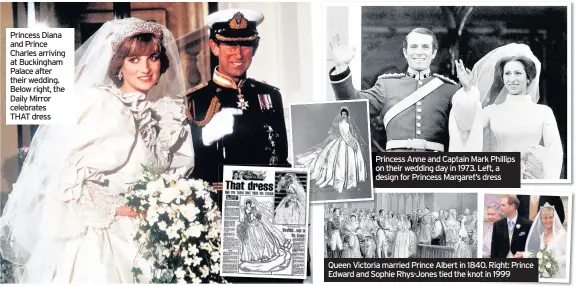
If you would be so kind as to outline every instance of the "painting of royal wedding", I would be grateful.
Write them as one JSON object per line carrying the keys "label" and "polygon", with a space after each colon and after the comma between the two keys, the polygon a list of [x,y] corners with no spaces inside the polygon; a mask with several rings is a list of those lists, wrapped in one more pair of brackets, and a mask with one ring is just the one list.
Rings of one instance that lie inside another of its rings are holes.
{"label": "painting of royal wedding", "polygon": [[325,237],[325,258],[477,258],[478,237],[477,232],[477,194],[421,193],[375,193],[375,201],[325,204],[324,213]]}
{"label": "painting of royal wedding", "polygon": [[569,104],[568,81],[565,75],[568,65],[568,7],[460,6],[410,7],[359,6],[353,7],[329,6],[326,11],[328,51],[326,61],[326,73],[330,78],[327,89],[327,100],[368,99],[370,106],[372,152],[520,152],[522,182],[558,182],[568,178],[570,149],[567,144],[571,121]]}
{"label": "painting of royal wedding", "polygon": [[[2,163],[0,218],[1,283],[97,283],[263,283],[304,283],[304,279],[243,278],[221,276],[222,170],[224,165],[289,167],[286,102],[299,101],[312,87],[302,78],[311,77],[309,23],[310,3],[148,2],[56,2],[0,3],[2,33],[8,28],[36,29],[73,28],[74,36],[68,44],[74,47],[74,69],[66,80],[74,82],[74,105],[70,104],[71,125],[2,125]],[[294,262],[310,278],[309,256]],[[300,58],[303,65],[283,65],[285,58]],[[294,207],[294,200],[285,199],[286,209],[301,210],[303,206]],[[242,174],[241,180],[257,178],[258,173]],[[271,68],[268,57],[274,57],[280,60]],[[294,18],[301,19],[299,28],[293,28]],[[2,91],[2,107],[9,96]],[[258,259],[267,259],[271,255],[265,254]]]}
{"label": "painting of royal wedding", "polygon": [[487,258],[508,258],[512,259],[531,258],[539,258],[539,277],[545,279],[555,279],[561,281],[567,281],[569,268],[567,262],[570,255],[568,236],[571,213],[571,199],[567,196],[537,195],[491,194],[486,194],[484,198],[484,217],[482,241],[482,257]]}

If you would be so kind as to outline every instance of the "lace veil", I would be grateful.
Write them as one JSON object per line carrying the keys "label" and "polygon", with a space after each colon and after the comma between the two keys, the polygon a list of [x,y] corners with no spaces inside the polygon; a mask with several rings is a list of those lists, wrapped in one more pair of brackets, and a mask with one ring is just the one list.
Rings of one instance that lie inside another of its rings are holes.
{"label": "lace veil", "polygon": [[[554,207],[547,203],[542,207],[541,207],[533,223],[527,238],[525,249],[526,253],[537,253],[543,246],[543,236],[546,230],[542,220],[542,214],[544,210],[552,210],[554,215],[552,229],[552,240],[548,243],[555,244],[552,248],[549,245],[548,249],[552,251],[552,253],[557,260],[560,260],[565,255],[567,246],[567,234]],[[558,261],[559,266],[561,266],[561,261]]]}
{"label": "lace veil", "polygon": [[[17,266],[17,279],[21,282],[35,283],[51,281],[61,253],[67,240],[78,234],[68,231],[79,227],[73,226],[68,205],[58,197],[57,191],[61,186],[61,174],[70,163],[68,159],[74,151],[69,142],[74,140],[73,131],[82,114],[74,114],[70,125],[44,125],[39,128],[34,137],[19,177],[13,188],[0,220],[0,251],[3,257]],[[110,21],[106,23],[75,52],[75,94],[73,101],[84,102],[90,93],[86,90],[102,85],[113,85],[112,81],[107,75],[108,67],[114,53],[113,45],[129,37],[139,33],[150,33],[161,34],[170,66],[165,73],[160,76],[159,83],[148,92],[147,97],[152,103],[152,109],[170,109],[172,113],[159,119],[159,125],[182,125],[180,118],[184,119],[184,81],[179,54],[173,35],[163,26],[134,18]],[[69,108],[70,113],[75,113],[76,108]],[[77,106],[74,102],[68,106]]]}

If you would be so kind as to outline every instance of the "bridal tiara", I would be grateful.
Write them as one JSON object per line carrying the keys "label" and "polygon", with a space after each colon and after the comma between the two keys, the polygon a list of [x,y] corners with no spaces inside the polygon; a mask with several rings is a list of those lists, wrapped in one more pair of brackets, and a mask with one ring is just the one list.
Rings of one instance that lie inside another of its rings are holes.
{"label": "bridal tiara", "polygon": [[154,22],[137,19],[119,32],[113,35],[112,42],[112,47],[115,52],[118,47],[125,39],[133,36],[138,34],[149,33],[153,34],[162,40],[163,36],[163,29],[161,25]]}
{"label": "bridal tiara", "polygon": [[544,205],[540,207],[540,209],[550,207],[554,209],[555,209],[555,206],[553,205],[551,205],[547,202],[546,201]]}

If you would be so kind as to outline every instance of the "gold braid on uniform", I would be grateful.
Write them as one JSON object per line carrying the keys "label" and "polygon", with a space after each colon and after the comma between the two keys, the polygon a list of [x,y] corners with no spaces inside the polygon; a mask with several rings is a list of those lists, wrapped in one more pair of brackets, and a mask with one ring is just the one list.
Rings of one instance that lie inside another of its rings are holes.
{"label": "gold braid on uniform", "polygon": [[228,37],[217,34],[215,35],[216,39],[217,39],[221,41],[253,41],[259,38],[259,36],[257,35],[255,35],[247,37]]}
{"label": "gold braid on uniform", "polygon": [[213,97],[211,101],[205,117],[204,120],[200,121],[195,121],[196,125],[197,125],[201,127],[205,126],[211,119],[214,115],[214,114],[220,110],[220,103],[217,97],[215,97],[217,96]]}

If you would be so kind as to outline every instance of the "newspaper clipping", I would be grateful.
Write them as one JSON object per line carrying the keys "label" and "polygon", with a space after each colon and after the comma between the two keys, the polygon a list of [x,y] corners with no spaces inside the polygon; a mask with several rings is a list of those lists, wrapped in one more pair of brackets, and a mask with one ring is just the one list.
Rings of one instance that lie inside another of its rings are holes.
{"label": "newspaper clipping", "polygon": [[221,270],[222,276],[283,278],[306,279],[308,232],[309,172],[304,169],[297,169],[262,167],[224,166],[224,195],[222,213],[223,218],[222,241],[222,261]]}

